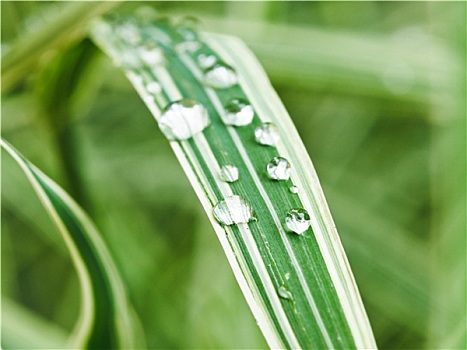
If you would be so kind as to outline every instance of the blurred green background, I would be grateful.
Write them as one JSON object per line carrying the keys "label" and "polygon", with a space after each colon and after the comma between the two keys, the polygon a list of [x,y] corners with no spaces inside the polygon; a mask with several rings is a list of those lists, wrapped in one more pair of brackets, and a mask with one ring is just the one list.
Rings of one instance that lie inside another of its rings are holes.
{"label": "blurred green background", "polygon": [[[245,40],[264,66],[297,127],[315,165],[367,309],[379,347],[389,349],[466,349],[465,297],[466,257],[466,161],[465,126],[466,2],[137,2],[78,5],[71,3],[1,1],[2,56],[2,136],[62,186],[85,208],[100,229],[126,282],[129,294],[143,325],[149,348],[265,348],[265,343],[245,303],[213,231],[182,170],[150,114],[125,77],[84,35],[88,18],[95,12],[147,13],[153,10],[170,16],[193,15],[201,19],[203,30],[235,35]],[[3,348],[49,347],[53,344],[63,344],[77,317],[79,306],[79,285],[64,245],[26,180],[9,157],[2,157],[2,344]]]}

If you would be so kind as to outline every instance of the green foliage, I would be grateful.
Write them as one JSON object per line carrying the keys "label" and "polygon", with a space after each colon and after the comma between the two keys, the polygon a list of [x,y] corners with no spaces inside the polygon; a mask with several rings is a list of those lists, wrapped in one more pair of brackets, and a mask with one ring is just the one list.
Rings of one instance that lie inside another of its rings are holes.
{"label": "green foliage", "polygon": [[[368,313],[379,348],[465,348],[465,57],[465,3],[443,2],[364,2],[360,3],[300,2],[153,2],[149,6],[169,15],[188,14],[201,18],[205,30],[240,36],[259,58],[294,121],[317,170]],[[39,47],[47,54],[39,56],[31,50],[28,59],[36,64],[15,71],[15,84],[8,84],[2,67],[2,135],[75,197],[96,222],[129,290],[129,295],[142,322],[150,348],[265,348],[265,343],[227,265],[223,253],[183,173],[145,106],[121,73],[102,54],[91,60],[70,98],[66,126],[74,135],[69,153],[76,169],[65,168],[56,132],[50,127],[39,90],[52,84],[51,74],[68,49],[75,50],[68,60],[76,62],[81,50],[61,41],[44,40]],[[26,181],[7,157],[2,157],[2,348],[51,347],[44,338],[55,339],[60,345],[73,326],[79,311],[79,285],[68,254]],[[2,50],[4,55],[46,25],[54,36],[66,33],[49,16],[50,2],[2,2]],[[133,12],[139,3],[126,3],[117,10],[121,13]],[[69,13],[56,2],[54,15]],[[25,326],[10,331],[13,324]],[[75,191],[70,184],[82,183]],[[178,220],[169,219],[175,211]]]}

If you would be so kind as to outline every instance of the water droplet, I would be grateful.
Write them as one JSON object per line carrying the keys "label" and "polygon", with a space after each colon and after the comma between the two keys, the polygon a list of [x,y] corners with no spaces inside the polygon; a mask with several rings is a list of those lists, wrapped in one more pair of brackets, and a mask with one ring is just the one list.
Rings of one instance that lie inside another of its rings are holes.
{"label": "water droplet", "polygon": [[281,298],[288,300],[293,300],[293,297],[291,292],[284,286],[280,286],[278,290],[278,293]]}
{"label": "water droplet", "polygon": [[217,89],[226,89],[231,87],[237,83],[237,75],[233,69],[233,68],[223,63],[218,62],[211,67],[206,70],[204,74],[204,80],[207,85]]}
{"label": "water droplet", "polygon": [[159,94],[162,90],[162,89],[161,85],[158,82],[154,81],[150,81],[146,86],[146,90],[151,94],[155,95]]}
{"label": "water droplet", "polygon": [[275,157],[268,163],[267,168],[267,172],[270,179],[277,180],[288,180],[290,177],[291,166],[287,159],[286,159],[282,157]]}
{"label": "water droplet", "polygon": [[285,279],[288,280],[289,280],[290,276],[290,272],[287,272],[285,275]]}
{"label": "water droplet", "polygon": [[244,99],[234,98],[229,101],[225,106],[225,113],[222,117],[225,124],[229,125],[240,126],[244,126],[249,124],[252,122],[254,115],[254,111],[252,107],[249,102]]}
{"label": "water droplet", "polygon": [[238,168],[233,165],[226,165],[221,168],[220,173],[220,177],[222,181],[229,182],[233,182],[237,181],[239,177],[239,173]]}
{"label": "water droplet", "polygon": [[255,129],[255,138],[258,143],[264,145],[271,146],[275,146],[279,140],[280,139],[279,134],[275,125],[275,124],[269,122],[265,122],[260,126]]}
{"label": "water droplet", "polygon": [[205,107],[193,100],[185,100],[176,101],[169,104],[164,110],[159,122],[160,129],[169,140],[185,140],[204,130],[210,123],[209,115]]}
{"label": "water droplet", "polygon": [[197,58],[197,61],[200,67],[204,69],[207,69],[211,67],[217,62],[217,58],[213,55],[200,54]]}
{"label": "water droplet", "polygon": [[224,225],[232,225],[242,223],[247,223],[255,220],[255,214],[253,209],[251,205],[237,195],[233,195],[225,198],[216,204],[213,211],[215,217],[218,222]]}
{"label": "water droplet", "polygon": [[298,234],[302,234],[304,232],[309,228],[311,224],[309,215],[307,211],[301,208],[296,208],[298,209],[293,209],[288,212],[286,218],[285,222],[288,229],[293,232]]}
{"label": "water droplet", "polygon": [[297,194],[299,190],[297,186],[293,185],[289,187],[289,191],[294,194]]}
{"label": "water droplet", "polygon": [[131,25],[127,24],[128,25],[118,26],[116,29],[117,35],[118,35],[125,41],[133,45],[138,45],[141,41],[141,36],[138,29],[135,25]]}
{"label": "water droplet", "polygon": [[141,58],[146,64],[151,66],[160,64],[159,65],[165,62],[165,57],[162,50],[159,48],[151,45],[147,45],[139,48],[139,53]]}
{"label": "water droplet", "polygon": [[176,49],[179,51],[183,51],[194,52],[198,50],[201,46],[198,35],[197,31],[196,31],[199,25],[199,20],[194,17],[188,16],[183,18],[180,22],[177,27],[177,33],[182,37],[182,42],[177,45]]}

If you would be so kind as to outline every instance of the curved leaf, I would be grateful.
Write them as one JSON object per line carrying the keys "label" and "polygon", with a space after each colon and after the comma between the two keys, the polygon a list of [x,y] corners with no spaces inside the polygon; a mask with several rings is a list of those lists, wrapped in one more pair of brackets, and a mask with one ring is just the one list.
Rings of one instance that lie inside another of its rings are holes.
{"label": "curved leaf", "polygon": [[81,209],[66,192],[27,160],[6,141],[1,140],[1,147],[7,151],[23,170],[44,206],[59,230],[66,244],[78,274],[82,295],[80,316],[70,340],[72,348],[129,348],[141,346],[141,336],[138,329],[139,325],[131,307],[127,299],[124,287],[115,265],[102,239],[92,223]]}

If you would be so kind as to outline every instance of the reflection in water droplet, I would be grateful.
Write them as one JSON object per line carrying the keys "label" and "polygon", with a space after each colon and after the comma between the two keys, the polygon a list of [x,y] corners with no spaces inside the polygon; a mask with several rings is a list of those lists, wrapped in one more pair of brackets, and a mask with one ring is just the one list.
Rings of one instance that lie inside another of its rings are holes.
{"label": "reflection in water droplet", "polygon": [[213,55],[200,54],[197,58],[197,61],[200,67],[204,69],[207,69],[211,67],[217,62],[217,58]]}
{"label": "reflection in water droplet", "polygon": [[298,209],[293,209],[288,212],[286,218],[285,222],[288,229],[293,232],[298,234],[302,234],[304,232],[309,228],[311,224],[309,215],[307,211],[301,208],[296,208]]}
{"label": "reflection in water droplet", "polygon": [[290,177],[291,168],[290,164],[287,159],[286,159],[282,157],[275,157],[268,163],[267,168],[268,177],[274,180],[288,180]]}
{"label": "reflection in water droplet", "polygon": [[238,168],[233,165],[226,165],[221,168],[220,173],[220,177],[222,181],[227,182],[233,182],[237,181],[239,177],[239,173]]}
{"label": "reflection in water droplet", "polygon": [[280,286],[278,290],[278,293],[281,298],[289,300],[293,300],[293,297],[291,292],[284,286]]}
{"label": "reflection in water droplet", "polygon": [[176,101],[169,104],[164,110],[159,122],[160,129],[169,140],[185,140],[204,130],[210,123],[210,121],[208,113],[204,106],[193,100],[185,100]]}
{"label": "reflection in water droplet", "polygon": [[150,66],[155,65],[162,64],[165,62],[165,58],[163,52],[160,48],[154,46],[148,45],[139,48],[139,53],[141,58],[146,64]]}
{"label": "reflection in water droplet", "polygon": [[225,124],[229,125],[240,126],[244,126],[249,124],[252,122],[254,115],[254,111],[252,107],[249,102],[244,99],[233,98],[225,106],[225,113],[222,117]]}
{"label": "reflection in water droplet", "polygon": [[211,67],[206,70],[204,74],[204,79],[206,84],[211,87],[218,89],[225,89],[231,87],[237,83],[237,75],[233,69],[229,66],[223,63],[218,62]]}
{"label": "reflection in water droplet", "polygon": [[255,214],[253,209],[251,205],[237,195],[233,195],[225,198],[219,202],[214,206],[213,211],[215,217],[218,222],[224,225],[232,225],[242,223],[247,223],[255,220]]}
{"label": "reflection in water droplet", "polygon": [[297,186],[294,185],[289,187],[289,191],[294,194],[297,194],[299,190]]}
{"label": "reflection in water droplet", "polygon": [[275,125],[275,124],[269,122],[265,122],[260,126],[255,129],[255,138],[258,143],[264,145],[271,146],[275,146],[279,140],[280,139],[279,134]]}
{"label": "reflection in water droplet", "polygon": [[146,89],[149,93],[154,95],[158,94],[162,91],[162,87],[161,86],[158,82],[154,81],[151,81],[146,85]]}

